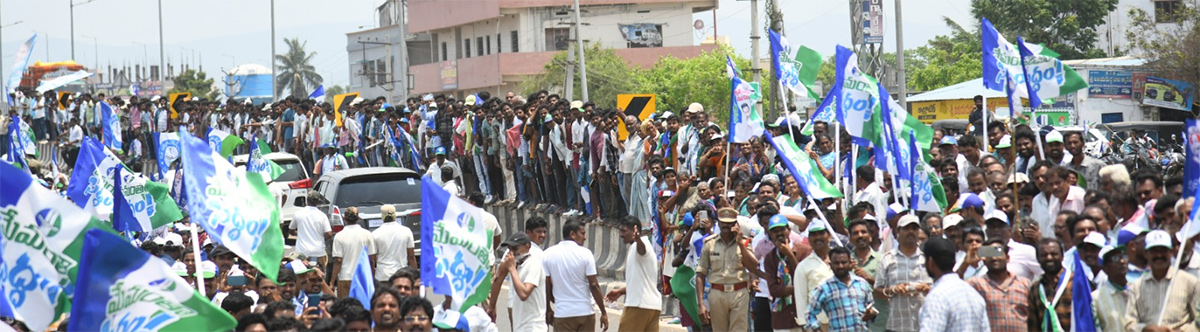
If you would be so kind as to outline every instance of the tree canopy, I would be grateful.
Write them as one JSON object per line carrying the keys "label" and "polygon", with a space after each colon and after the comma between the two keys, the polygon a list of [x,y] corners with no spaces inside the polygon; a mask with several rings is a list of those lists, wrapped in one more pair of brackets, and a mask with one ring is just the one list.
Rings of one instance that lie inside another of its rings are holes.
{"label": "tree canopy", "polygon": [[1173,15],[1173,20],[1179,24],[1159,24],[1155,17],[1166,13],[1151,13],[1135,8],[1130,10],[1129,15],[1131,19],[1126,35],[1130,43],[1131,50],[1136,56],[1148,60],[1144,67],[1156,76],[1183,81],[1195,86],[1200,86],[1200,12],[1197,8],[1181,6]]}
{"label": "tree canopy", "polygon": [[311,61],[317,52],[305,52],[306,41],[302,43],[298,38],[293,38],[284,40],[289,49],[283,54],[275,54],[275,60],[276,84],[275,93],[282,96],[285,90],[290,90],[289,95],[301,98],[307,97],[309,93],[309,88],[315,88],[323,82],[323,78],[317,72]]}
{"label": "tree canopy", "polygon": [[213,88],[214,81],[212,78],[208,78],[206,72],[198,72],[193,69],[187,69],[172,79],[174,86],[168,93],[178,93],[187,92],[196,97],[200,97],[215,100],[218,95],[218,91]]}
{"label": "tree canopy", "polygon": [[1097,37],[1097,27],[1104,23],[1110,12],[1116,9],[1118,0],[1081,0],[1059,1],[1033,0],[972,0],[972,13],[977,21],[983,18],[989,19],[1000,33],[1014,43],[1019,35],[1033,43],[1040,43],[1059,53],[1063,60],[1100,57],[1106,56],[1104,51],[1094,47]]}

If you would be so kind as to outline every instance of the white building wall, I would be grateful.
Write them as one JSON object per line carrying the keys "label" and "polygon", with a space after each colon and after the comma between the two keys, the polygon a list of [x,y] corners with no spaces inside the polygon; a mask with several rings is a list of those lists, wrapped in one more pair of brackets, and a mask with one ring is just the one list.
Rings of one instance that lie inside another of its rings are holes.
{"label": "white building wall", "polygon": [[[1104,50],[1111,56],[1116,56],[1115,52],[1119,51],[1124,54],[1130,54],[1130,50],[1129,41],[1126,34],[1132,23],[1129,13],[1131,9],[1140,9],[1148,13],[1153,20],[1155,13],[1155,2],[1165,0],[1120,0],[1115,10],[1109,13],[1105,23],[1097,27],[1097,40],[1095,47]],[[1182,2],[1189,6],[1194,6],[1199,3],[1195,0],[1182,0]],[[1170,23],[1162,23],[1169,26],[1173,26],[1176,24]]]}
{"label": "white building wall", "polygon": [[[1090,97],[1086,89],[1076,92],[1076,112],[1078,116],[1077,123],[1082,125],[1087,122],[1096,123],[1102,123],[1103,114],[1118,113],[1122,114],[1122,121],[1133,121],[1154,120],[1150,113],[1155,107],[1141,107],[1139,102],[1132,99],[1126,99],[1098,97],[1094,98]],[[1073,69],[1087,82],[1091,70],[1133,70],[1128,68],[1074,66]]]}

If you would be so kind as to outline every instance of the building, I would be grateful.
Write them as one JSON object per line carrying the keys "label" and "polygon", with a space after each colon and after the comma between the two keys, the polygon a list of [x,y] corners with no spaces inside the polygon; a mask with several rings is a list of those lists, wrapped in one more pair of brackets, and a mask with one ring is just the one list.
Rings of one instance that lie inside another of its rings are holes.
{"label": "building", "polygon": [[1188,6],[1193,7],[1198,4],[1196,0],[1119,0],[1116,9],[1109,13],[1105,23],[1097,27],[1097,40],[1095,46],[1110,55],[1121,54],[1128,54],[1131,48],[1126,33],[1132,23],[1132,19],[1129,13],[1131,9],[1139,9],[1147,13],[1158,23],[1175,25],[1176,20],[1172,18],[1171,14]]}
{"label": "building", "polygon": [[[571,0],[407,0],[407,26],[409,95],[431,93],[461,95],[483,91],[497,95],[516,90],[523,79],[539,73],[555,54],[571,46],[574,17]],[[615,49],[617,54],[634,66],[650,67],[659,57],[667,55],[688,58],[716,48],[715,45],[694,45],[693,13],[715,9],[717,0],[581,0],[582,40]],[[380,27],[347,33],[351,75],[350,90],[362,92],[365,96],[386,95],[394,98],[406,96],[395,72],[399,47],[394,45],[400,30],[394,18],[400,16],[396,0],[391,0],[379,7]]]}

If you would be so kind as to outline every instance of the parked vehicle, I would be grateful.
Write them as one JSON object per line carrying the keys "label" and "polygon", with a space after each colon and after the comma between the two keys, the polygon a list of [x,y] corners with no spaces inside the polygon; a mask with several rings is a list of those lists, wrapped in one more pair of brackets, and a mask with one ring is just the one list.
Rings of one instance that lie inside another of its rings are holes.
{"label": "parked vehicle", "polygon": [[421,174],[406,168],[390,167],[367,167],[335,171],[321,176],[316,182],[313,189],[331,203],[315,206],[320,210],[328,214],[334,233],[340,232],[345,226],[342,214],[345,208],[356,207],[363,226],[369,230],[374,230],[382,224],[380,209],[383,204],[393,204],[397,211],[397,221],[412,231],[419,255],[420,234]]}
{"label": "parked vehicle", "polygon": [[[280,176],[273,180],[268,182],[268,189],[280,204],[280,218],[284,227],[290,223],[296,211],[302,209],[309,190],[312,186],[312,181],[300,158],[294,154],[274,152],[263,155],[265,159],[272,161],[279,165],[284,171]],[[237,155],[233,157],[234,167],[244,167],[248,159],[248,155]]]}

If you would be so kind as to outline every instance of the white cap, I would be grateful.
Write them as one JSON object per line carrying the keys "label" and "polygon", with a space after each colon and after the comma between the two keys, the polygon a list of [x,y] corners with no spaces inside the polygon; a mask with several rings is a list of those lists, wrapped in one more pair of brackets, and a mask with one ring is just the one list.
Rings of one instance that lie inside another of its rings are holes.
{"label": "white cap", "polygon": [[699,103],[691,103],[688,107],[686,111],[688,113],[699,113],[704,111],[704,110],[703,106]]}
{"label": "white cap", "polygon": [[162,98],[160,97],[162,96],[154,95],[156,96],[152,96],[150,100],[153,102],[157,101]]}
{"label": "white cap", "polygon": [[165,233],[161,238],[165,239],[166,244],[174,246],[178,246],[183,247],[183,240],[181,234],[171,233]]}
{"label": "white cap", "polygon": [[1101,234],[1097,232],[1091,232],[1083,239],[1082,243],[1094,245],[1099,248],[1103,248],[1106,244],[1106,238]]}
{"label": "white cap", "polygon": [[272,104],[270,103],[266,103],[262,109],[262,111],[267,111],[271,110],[272,106]]}
{"label": "white cap", "polygon": [[1172,241],[1170,235],[1166,231],[1162,230],[1153,230],[1146,235],[1145,242],[1145,249],[1149,249],[1155,247],[1164,247],[1170,249],[1173,247]]}
{"label": "white cap", "polygon": [[1015,173],[1014,175],[1010,175],[1007,180],[1006,185],[1008,184],[1017,183],[1029,183],[1030,181],[1029,177],[1026,174],[1022,173]]}
{"label": "white cap", "polygon": [[1063,143],[1063,136],[1059,131],[1055,130],[1047,134],[1045,138],[1046,143],[1053,143],[1051,142]]}
{"label": "white cap", "polygon": [[1100,249],[1098,257],[1102,263],[1104,258],[1110,251],[1111,253],[1113,250],[1117,250],[1117,247],[1112,245],[1107,245],[1103,247]]}
{"label": "white cap", "polygon": [[218,269],[215,263],[209,260],[206,260],[202,262],[201,261],[201,265],[196,272],[198,276],[202,275],[204,279],[205,278],[210,278],[215,277]]}
{"label": "white cap", "polygon": [[992,219],[998,219],[1004,222],[1006,225],[1009,224],[1007,214],[1002,211],[997,209],[998,210],[993,210],[985,215],[985,222]]}
{"label": "white cap", "polygon": [[359,104],[365,101],[366,100],[360,97],[357,97],[351,101],[349,105],[354,106]]}
{"label": "white cap", "polygon": [[942,229],[944,230],[950,227],[956,226],[963,221],[963,216],[956,214],[951,214],[943,217],[942,222]]}
{"label": "white cap", "polygon": [[910,224],[919,224],[919,219],[915,215],[907,214],[899,218],[897,226],[900,228],[902,228]]}

